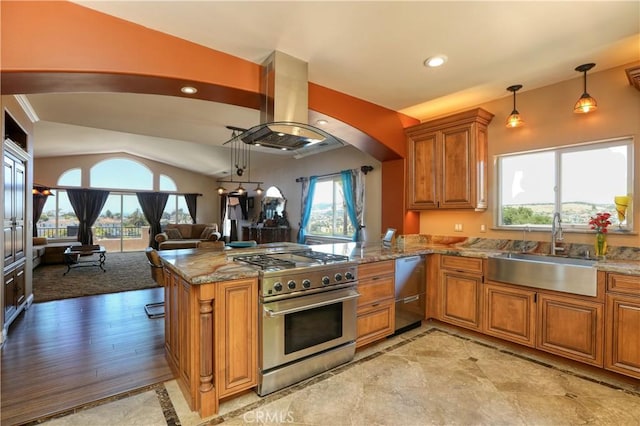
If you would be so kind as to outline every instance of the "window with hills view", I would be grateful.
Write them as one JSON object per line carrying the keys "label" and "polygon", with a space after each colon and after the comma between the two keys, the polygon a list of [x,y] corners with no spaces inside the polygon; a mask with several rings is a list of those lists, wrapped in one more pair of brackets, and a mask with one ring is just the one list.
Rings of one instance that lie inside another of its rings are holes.
{"label": "window with hills view", "polygon": [[628,138],[556,148],[549,150],[502,155],[497,157],[497,173],[499,189],[497,226],[508,227],[537,226],[550,228],[554,212],[560,212],[564,229],[589,230],[589,218],[600,212],[608,212],[612,214],[615,229],[622,231],[632,230],[631,214],[627,214],[625,220],[621,221],[617,219],[614,196],[633,196],[633,140]]}

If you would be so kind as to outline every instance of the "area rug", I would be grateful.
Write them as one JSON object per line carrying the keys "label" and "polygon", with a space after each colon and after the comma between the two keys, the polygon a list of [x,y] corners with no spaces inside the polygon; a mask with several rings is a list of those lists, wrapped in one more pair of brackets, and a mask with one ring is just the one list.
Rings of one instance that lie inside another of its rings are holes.
{"label": "area rug", "polygon": [[158,286],[151,276],[145,252],[107,252],[104,266],[106,273],[98,267],[81,267],[71,269],[67,274],[63,275],[67,270],[66,265],[41,265],[33,270],[33,285],[34,303],[93,295],[153,288]]}

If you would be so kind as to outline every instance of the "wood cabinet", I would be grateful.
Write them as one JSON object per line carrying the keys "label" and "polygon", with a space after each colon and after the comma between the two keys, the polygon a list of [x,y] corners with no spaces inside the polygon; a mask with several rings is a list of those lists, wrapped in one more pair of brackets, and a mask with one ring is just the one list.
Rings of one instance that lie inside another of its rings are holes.
{"label": "wood cabinet", "polygon": [[586,363],[601,367],[603,366],[603,336],[604,311],[602,303],[544,293],[538,293],[537,304],[537,331],[536,348]]}
{"label": "wood cabinet", "polygon": [[22,305],[26,301],[25,288],[25,262],[23,261],[12,264],[9,268],[5,268],[4,277],[4,318],[7,319],[14,317]]}
{"label": "wood cabinet", "polygon": [[[3,311],[2,321],[6,332],[11,324],[27,304],[25,273],[25,261],[26,239],[25,226],[26,198],[27,194],[26,187],[27,153],[23,151],[21,147],[9,139],[5,139],[3,153],[3,213],[3,256],[4,260],[2,297]],[[9,122],[5,115],[5,119],[7,126]]]}
{"label": "wood cabinet", "polygon": [[254,280],[238,280],[216,284],[216,311],[215,334],[219,339],[216,346],[217,357],[217,384],[219,397],[225,397],[243,390],[251,388],[257,385],[258,333],[258,302],[257,286]]}
{"label": "wood cabinet", "polygon": [[391,260],[359,265],[358,270],[358,291],[360,295],[358,299],[357,318],[357,336],[356,347],[360,347],[378,340],[392,334],[395,328],[395,303],[394,299],[395,289],[394,282],[395,264]]}
{"label": "wood cabinet", "polygon": [[165,344],[168,361],[190,408],[204,417],[217,413],[220,399],[257,386],[258,360],[257,350],[258,338],[258,279],[242,279],[217,283],[194,285],[165,266]]}
{"label": "wood cabinet", "polygon": [[4,262],[5,266],[9,265],[25,257],[25,231],[24,227],[25,221],[26,185],[26,161],[18,156],[15,151],[5,150],[4,155],[4,204],[3,208],[4,216],[4,224],[3,228],[4,238]]}
{"label": "wood cabinet", "polygon": [[575,296],[501,283],[487,282],[484,286],[484,333],[490,335],[600,367],[603,367],[603,339],[604,307],[601,294],[597,297]]}
{"label": "wood cabinet", "polygon": [[482,305],[483,295],[482,291],[483,273],[483,260],[479,258],[471,258],[458,256],[442,255],[440,265],[440,282],[439,295],[440,299],[439,320],[474,330],[480,330],[482,325]]}
{"label": "wood cabinet", "polygon": [[243,241],[254,240],[259,244],[278,242],[291,242],[290,227],[268,227],[246,226],[242,228]]}
{"label": "wood cabinet", "polygon": [[605,368],[623,374],[640,379],[640,276],[636,276],[613,273],[608,273],[607,278],[605,339],[606,345],[604,364]]}
{"label": "wood cabinet", "polygon": [[434,209],[438,208],[451,209],[470,209],[483,210],[487,208],[488,126],[494,115],[480,108],[409,127],[406,131],[408,137],[407,156],[407,209],[412,210]]}
{"label": "wood cabinet", "polygon": [[484,287],[484,333],[531,347],[535,347],[535,336],[536,314],[535,303],[536,295],[535,291],[487,283]]}

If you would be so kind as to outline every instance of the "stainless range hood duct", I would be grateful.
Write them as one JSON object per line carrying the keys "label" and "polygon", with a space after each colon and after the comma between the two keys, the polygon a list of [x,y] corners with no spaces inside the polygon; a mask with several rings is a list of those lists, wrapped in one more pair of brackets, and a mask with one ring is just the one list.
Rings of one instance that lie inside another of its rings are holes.
{"label": "stainless range hood duct", "polygon": [[244,143],[294,152],[297,158],[346,145],[343,141],[318,128],[308,124],[308,63],[278,51],[274,51],[262,65],[261,92],[262,101],[260,118],[261,124],[248,129],[239,136]]}

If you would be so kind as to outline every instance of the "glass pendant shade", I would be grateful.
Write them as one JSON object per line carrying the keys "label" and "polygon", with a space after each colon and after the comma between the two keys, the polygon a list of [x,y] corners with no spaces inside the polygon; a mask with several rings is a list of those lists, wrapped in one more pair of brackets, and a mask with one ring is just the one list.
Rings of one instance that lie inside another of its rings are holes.
{"label": "glass pendant shade", "polygon": [[259,183],[255,189],[255,191],[258,195],[262,195],[263,191],[263,190],[260,185]]}
{"label": "glass pendant shade", "polygon": [[597,110],[597,104],[596,100],[587,93],[587,71],[591,69],[595,66],[595,63],[589,63],[578,66],[574,70],[583,73],[584,88],[582,96],[579,99],[574,106],[574,113],[580,113],[582,114],[591,112]]}
{"label": "glass pendant shade", "polygon": [[581,97],[576,103],[574,107],[574,113],[588,113],[597,109],[597,104],[596,100],[587,93],[584,93]]}
{"label": "glass pendant shade", "polygon": [[223,186],[219,186],[217,189],[218,194],[222,195],[223,194],[227,191],[226,190]]}
{"label": "glass pendant shade", "polygon": [[241,195],[244,194],[245,190],[245,188],[240,184],[236,190],[237,193]]}
{"label": "glass pendant shade", "polygon": [[511,128],[524,126],[523,125],[525,124],[517,110],[513,110],[510,116],[508,117],[506,122],[506,126]]}
{"label": "glass pendant shade", "polygon": [[513,109],[511,113],[508,117],[506,121],[506,127],[511,128],[520,127],[524,125],[525,123],[516,108],[516,92],[522,88],[522,85],[513,85],[509,87],[508,86],[507,90],[513,93]]}

